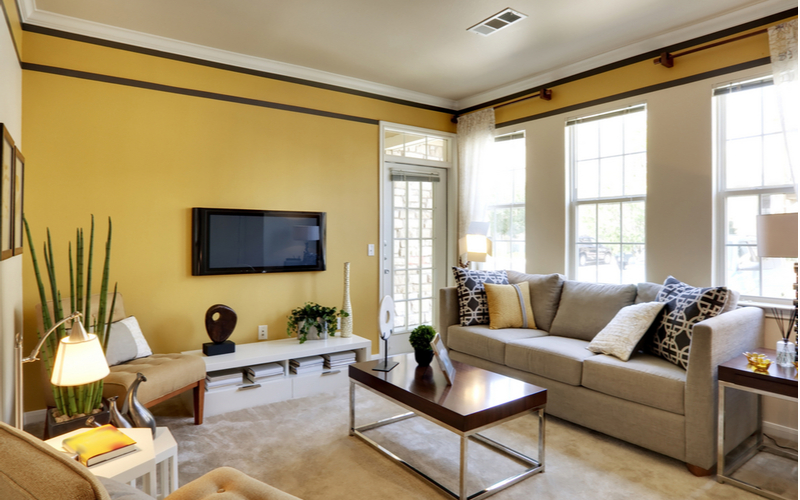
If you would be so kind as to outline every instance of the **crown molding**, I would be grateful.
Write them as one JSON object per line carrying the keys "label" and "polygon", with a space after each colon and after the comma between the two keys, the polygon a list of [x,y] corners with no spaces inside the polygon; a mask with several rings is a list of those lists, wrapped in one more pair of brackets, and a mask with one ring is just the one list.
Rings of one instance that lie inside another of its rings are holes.
{"label": "crown molding", "polygon": [[689,26],[655,36],[603,54],[555,69],[457,101],[455,109],[462,110],[544,85],[565,78],[646,53],[713,33],[788,10],[797,8],[797,0],[766,0],[755,5],[747,7]]}
{"label": "crown molding", "polygon": [[426,94],[310,68],[222,50],[112,26],[39,10],[35,7],[35,0],[20,0],[23,22],[37,26],[144,48],[243,68],[321,83],[395,99],[446,109],[455,109],[456,101]]}

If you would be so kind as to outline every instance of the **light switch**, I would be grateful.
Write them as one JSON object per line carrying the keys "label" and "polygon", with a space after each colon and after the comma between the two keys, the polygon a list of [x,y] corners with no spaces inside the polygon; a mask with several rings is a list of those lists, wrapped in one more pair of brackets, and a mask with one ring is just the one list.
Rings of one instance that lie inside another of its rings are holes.
{"label": "light switch", "polygon": [[368,256],[374,256],[375,254],[375,245],[373,244],[368,244]]}

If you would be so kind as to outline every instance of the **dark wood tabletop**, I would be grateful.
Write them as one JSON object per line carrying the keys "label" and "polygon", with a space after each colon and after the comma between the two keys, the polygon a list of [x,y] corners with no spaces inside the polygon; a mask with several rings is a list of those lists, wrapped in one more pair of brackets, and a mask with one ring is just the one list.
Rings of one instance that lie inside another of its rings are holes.
{"label": "dark wood tabletop", "polygon": [[400,364],[389,372],[380,372],[371,370],[381,360],[375,360],[351,364],[348,377],[413,409],[462,432],[467,432],[521,413],[545,406],[547,398],[546,389],[499,374],[454,361],[456,376],[453,384],[449,386],[435,359],[430,367],[417,367],[413,353],[391,357]]}
{"label": "dark wood tabletop", "polygon": [[719,365],[718,370],[719,380],[750,388],[796,398],[798,393],[797,369],[793,366],[788,368],[777,366],[777,352],[772,349],[759,348],[754,351],[765,355],[773,361],[767,372],[757,371],[750,365],[743,354]]}

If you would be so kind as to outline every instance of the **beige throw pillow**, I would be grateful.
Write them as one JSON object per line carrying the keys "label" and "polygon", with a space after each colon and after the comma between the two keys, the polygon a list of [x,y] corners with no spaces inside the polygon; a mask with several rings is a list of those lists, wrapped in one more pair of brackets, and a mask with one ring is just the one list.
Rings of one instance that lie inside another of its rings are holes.
{"label": "beige throw pillow", "polygon": [[644,302],[638,304],[627,306],[621,309],[609,323],[594,338],[586,349],[595,353],[612,355],[624,361],[628,360],[639,342],[664,306],[664,302]]}
{"label": "beige throw pillow", "polygon": [[535,329],[536,325],[530,301],[530,291],[527,281],[516,284],[508,285],[484,284],[488,304],[490,329],[519,328],[526,328]]}

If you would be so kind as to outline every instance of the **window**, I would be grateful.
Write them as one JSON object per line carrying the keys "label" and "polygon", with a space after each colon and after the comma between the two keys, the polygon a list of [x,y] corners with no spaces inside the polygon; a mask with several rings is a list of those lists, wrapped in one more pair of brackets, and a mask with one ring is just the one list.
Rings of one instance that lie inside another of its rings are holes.
{"label": "window", "polygon": [[572,213],[570,265],[574,279],[592,282],[619,283],[637,283],[645,280],[645,207],[647,184],[647,113],[644,104],[624,109],[568,121],[567,128],[569,150],[568,157],[571,185],[571,209]]}
{"label": "window", "polygon": [[387,129],[384,134],[384,152],[388,157],[397,156],[409,158],[438,161],[449,161],[447,154],[448,150],[446,140],[441,137],[431,136],[419,133],[391,130]]}
{"label": "window", "polygon": [[771,78],[741,82],[716,89],[714,93],[717,139],[716,156],[718,167],[719,190],[720,266],[725,285],[747,296],[790,299],[794,296],[792,285],[794,278],[792,259],[775,259],[759,258],[756,251],[756,216],[762,214],[797,212],[797,196],[794,190],[791,169],[787,154],[776,94]]}
{"label": "window", "polygon": [[493,255],[488,258],[482,269],[504,269],[525,272],[525,199],[526,177],[525,144],[524,131],[496,137],[493,152],[493,164],[487,188],[487,216],[490,223],[489,236],[493,242]]}

